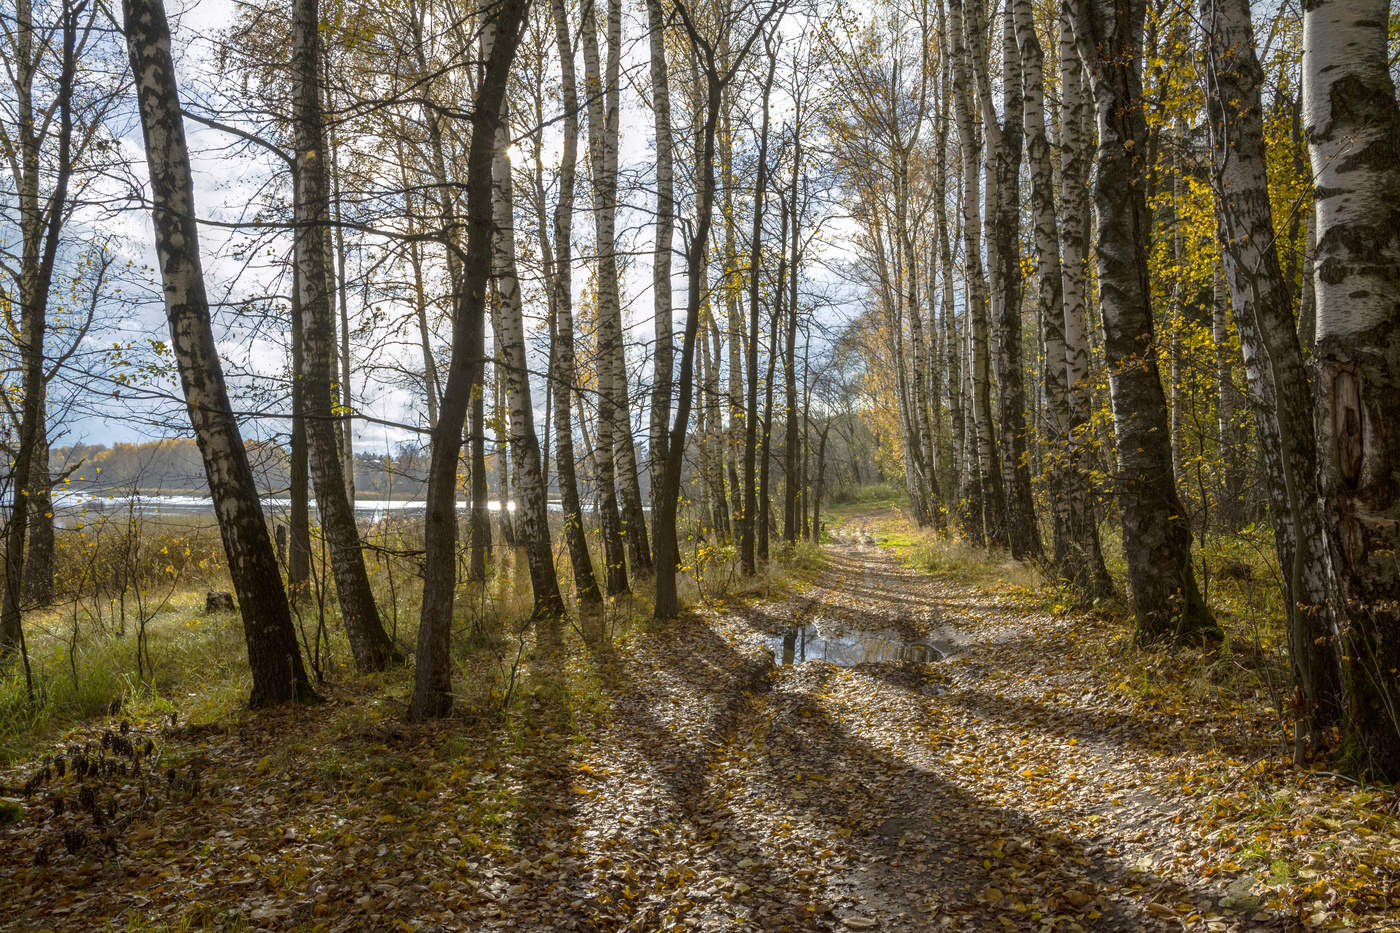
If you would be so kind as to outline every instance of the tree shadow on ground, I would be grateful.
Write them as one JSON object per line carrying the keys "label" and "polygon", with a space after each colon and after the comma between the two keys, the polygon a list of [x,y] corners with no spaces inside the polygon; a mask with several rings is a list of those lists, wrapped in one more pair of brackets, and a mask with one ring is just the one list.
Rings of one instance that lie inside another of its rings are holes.
{"label": "tree shadow on ground", "polygon": [[1106,710],[1090,710],[1039,699],[1011,697],[964,685],[940,698],[947,707],[961,709],[980,719],[994,721],[1006,726],[1057,732],[1082,742],[1154,753],[1187,753],[1250,757],[1277,745],[1274,739],[1236,730],[1211,732],[1207,729],[1188,728],[1173,718]]}
{"label": "tree shadow on ground", "polygon": [[[1095,930],[1177,929],[1146,909],[1153,897],[1170,903],[1207,902],[1216,892],[1186,885],[1172,878],[1138,872],[1079,838],[1056,831],[1027,813],[992,804],[923,764],[917,764],[875,746],[832,717],[814,697],[831,669],[820,669],[813,685],[796,690],[781,689],[764,693],[769,724],[752,777],[780,794],[780,806],[796,817],[849,830],[847,883],[867,893],[887,928],[919,929],[928,923],[930,905],[951,903],[985,918],[986,928],[1009,922],[1013,928],[1039,929],[1040,921],[1031,919],[1031,902],[1038,898],[1042,908],[1075,915],[1080,912],[1061,898],[1070,891],[1095,896],[1103,915],[1094,921],[1082,914],[1080,921]],[[1034,888],[1018,894],[1016,864],[984,866],[992,843],[1016,839],[1017,864],[1028,865]],[[683,809],[707,793],[703,782],[694,778],[704,761],[688,760],[689,776],[670,788]],[[703,650],[728,659],[723,663],[741,671],[753,663],[715,633],[703,638]],[[795,771],[809,769],[839,783],[839,792],[816,794],[798,788],[792,778]],[[715,689],[706,676],[692,681],[698,691]],[[1115,899],[1113,894],[1137,890],[1153,895]],[[685,678],[697,669],[680,664],[675,673]],[[995,903],[987,903],[989,888],[1005,895]],[[1025,914],[1014,907],[1013,896],[1028,906]],[[900,845],[906,834],[923,840]]]}
{"label": "tree shadow on ground", "polygon": [[518,724],[521,762],[519,769],[522,783],[521,805],[515,816],[512,832],[513,847],[528,857],[556,848],[572,837],[574,829],[569,787],[572,775],[572,737],[576,732],[569,681],[560,652],[540,652],[527,670]]}
{"label": "tree shadow on ground", "polygon": [[677,907],[703,928],[822,929],[832,906],[794,878],[789,866],[765,854],[767,840],[751,831],[725,788],[712,781],[753,698],[765,692],[773,670],[767,660],[738,654],[706,625],[683,618],[668,632],[658,633],[649,649],[667,656],[666,675],[707,706],[699,721],[688,721],[674,712],[666,697],[646,688],[646,674],[635,676],[623,666],[614,667],[616,739],[625,746],[622,756],[642,759],[655,781],[654,797],[630,832],[637,838],[648,834],[648,825],[664,827],[674,845],[661,850],[657,871],[664,877],[677,868],[695,878],[695,882],[677,889],[674,898],[628,917],[633,925],[657,921]]}

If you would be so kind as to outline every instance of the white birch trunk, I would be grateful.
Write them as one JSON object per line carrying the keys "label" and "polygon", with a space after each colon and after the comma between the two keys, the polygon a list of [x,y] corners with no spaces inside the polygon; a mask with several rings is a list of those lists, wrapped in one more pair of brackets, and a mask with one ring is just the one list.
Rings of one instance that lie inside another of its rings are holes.
{"label": "white birch trunk", "polygon": [[[616,181],[616,121],[612,104],[616,91],[614,85],[605,84],[597,37],[596,11],[591,5],[585,8],[581,33],[585,68],[585,95],[589,134],[589,157],[597,266],[597,372],[598,410],[595,457],[597,465],[608,595],[620,595],[628,590],[624,522],[618,503],[619,443],[616,436],[624,415],[616,411],[618,392],[614,383],[619,371],[615,356],[623,351],[615,251]],[[611,83],[614,73],[612,45],[608,52],[608,78]],[[612,7],[617,0],[609,0],[609,37],[612,29]]]}
{"label": "white birch trunk", "polygon": [[302,662],[272,543],[268,536],[251,467],[228,396],[215,343],[200,261],[192,177],[173,65],[170,33],[161,0],[124,0],[122,20],[135,81],[151,185],[156,252],[163,284],[172,347],[190,417],[200,450],[243,623],[253,687],[249,705],[262,706],[313,696]]}
{"label": "white birch trunk", "polygon": [[493,162],[493,261],[498,296],[499,378],[504,378],[509,416],[509,441],[519,479],[519,531],[523,537],[534,597],[533,617],[546,623],[541,635],[553,644],[561,638],[558,623],[564,611],[553,559],[548,518],[548,502],[536,431],[526,348],[522,303],[516,265],[512,173],[508,153],[509,135],[504,114],[495,134],[496,141]]}
{"label": "white birch trunk", "polygon": [[364,670],[381,670],[401,656],[381,624],[364,563],[360,539],[344,470],[343,451],[335,414],[336,402],[332,387],[336,353],[329,261],[329,188],[318,78],[320,57],[318,0],[296,0],[293,9],[293,128],[296,156],[293,168],[296,180],[295,210],[297,223],[294,257],[298,268],[305,362],[303,378],[312,476],[342,617],[357,668]]}
{"label": "white birch trunk", "polygon": [[[980,160],[981,142],[974,125],[972,93],[974,84],[967,37],[970,25],[965,22],[961,0],[949,0],[948,33],[953,71],[954,107],[962,158],[962,216],[965,304],[968,310],[971,352],[970,375],[972,392],[967,421],[977,449],[978,469],[964,474],[966,481],[977,482],[983,487],[977,497],[985,541],[994,546],[1006,545],[1004,485],[994,433],[990,387],[987,283],[982,266]],[[996,126],[993,120],[988,132]]]}
{"label": "white birch trunk", "polygon": [[1303,116],[1313,172],[1316,213],[1315,283],[1318,453],[1328,535],[1340,585],[1344,615],[1342,648],[1348,748],[1356,767],[1392,777],[1400,774],[1400,688],[1393,672],[1400,667],[1400,401],[1400,109],[1387,58],[1387,26],[1394,14],[1385,0],[1319,0],[1304,6]]}
{"label": "white birch trunk", "polygon": [[656,161],[657,200],[652,282],[654,327],[653,370],[650,423],[650,459],[653,496],[658,485],[667,445],[666,431],[670,417],[674,358],[672,283],[671,279],[674,224],[674,179],[670,95],[665,39],[666,12],[660,0],[647,0],[646,4],[650,34],[650,66]]}
{"label": "white birch trunk", "polygon": [[1059,145],[1061,184],[1061,223],[1060,232],[1068,422],[1066,426],[1071,457],[1065,477],[1070,505],[1070,545],[1084,549],[1083,562],[1090,574],[1083,582],[1090,595],[1103,598],[1112,594],[1112,584],[1103,559],[1091,478],[1096,469],[1098,448],[1091,424],[1094,379],[1091,368],[1090,321],[1087,301],[1089,273],[1087,231],[1089,177],[1086,141],[1082,129],[1089,120],[1090,107],[1083,85],[1083,68],[1075,41],[1069,12],[1062,8],[1058,21],[1060,94]]}

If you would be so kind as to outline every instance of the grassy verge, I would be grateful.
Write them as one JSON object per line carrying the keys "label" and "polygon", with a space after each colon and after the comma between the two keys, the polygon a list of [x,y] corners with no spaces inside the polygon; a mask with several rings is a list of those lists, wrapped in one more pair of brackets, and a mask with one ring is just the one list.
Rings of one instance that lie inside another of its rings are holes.
{"label": "grassy verge", "polygon": [[[181,722],[237,721],[250,688],[241,620],[236,612],[204,612],[206,591],[232,589],[217,555],[217,534],[211,527],[148,518],[68,529],[60,563],[60,603],[24,616],[30,666],[10,665],[0,675],[0,768],[31,757],[66,731],[118,714],[141,721],[175,714]],[[465,717],[492,716],[518,707],[520,692],[532,676],[533,633],[527,622],[532,601],[524,557],[499,546],[493,551],[486,584],[465,583],[460,587],[454,640],[457,705]],[[689,534],[682,540],[682,604],[768,597],[818,571],[821,549],[805,541],[789,549],[776,541],[774,559],[757,577],[742,577],[733,546],[711,544],[701,535]],[[407,669],[367,679],[355,675],[322,554],[309,592],[293,613],[308,665],[323,694],[333,683],[358,695],[367,692],[394,706],[405,706],[412,684]],[[412,553],[422,531],[397,516],[367,530],[367,563],[385,627],[407,649],[415,645],[422,585]],[[607,601],[601,623],[610,637],[621,640],[651,617],[650,585],[642,581],[631,596]],[[558,569],[566,590],[572,573],[564,562]]]}
{"label": "grassy verge", "polygon": [[893,484],[881,483],[863,486],[832,498],[829,503],[823,504],[823,519],[830,525],[837,525],[853,515],[872,509],[891,509],[898,508],[908,501],[907,493]]}

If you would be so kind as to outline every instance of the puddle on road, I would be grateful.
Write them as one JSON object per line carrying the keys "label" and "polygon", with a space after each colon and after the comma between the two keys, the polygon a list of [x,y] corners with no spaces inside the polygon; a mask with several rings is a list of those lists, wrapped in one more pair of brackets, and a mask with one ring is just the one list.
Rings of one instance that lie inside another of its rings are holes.
{"label": "puddle on road", "polygon": [[905,660],[917,662],[941,661],[945,655],[939,648],[925,642],[908,642],[889,632],[865,632],[859,630],[823,635],[812,622],[802,626],[765,636],[777,664],[788,665],[807,660],[822,660],[837,666],[847,667],[864,663]]}

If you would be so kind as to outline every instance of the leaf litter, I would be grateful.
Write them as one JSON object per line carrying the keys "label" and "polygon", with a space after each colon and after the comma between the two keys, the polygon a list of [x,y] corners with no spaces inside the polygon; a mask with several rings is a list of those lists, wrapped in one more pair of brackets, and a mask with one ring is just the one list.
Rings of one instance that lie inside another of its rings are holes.
{"label": "leaf litter", "polygon": [[[114,749],[110,723],[75,734],[50,758],[0,776],[8,806],[0,833],[0,893],[6,929],[146,928],[580,930],[1400,930],[1400,854],[1394,793],[1292,768],[1277,747],[1277,713],[1253,692],[1228,683],[1208,695],[1186,684],[1197,658],[1152,656],[1130,649],[1117,621],[1052,605],[1031,588],[920,574],[864,533],[837,540],[820,575],[802,590],[762,601],[706,604],[674,626],[629,633],[606,649],[532,662],[510,717],[466,715],[431,727],[404,724],[401,699],[366,685],[339,687],[323,705],[194,726],[149,721],[124,727]],[[877,631],[947,653],[941,661],[891,660],[840,667],[816,660],[774,664],[773,637],[820,616],[824,631]],[[70,852],[61,835],[96,814],[106,822]],[[52,773],[76,749],[113,763]],[[55,798],[78,802],[54,816]],[[47,766],[48,779],[22,791]]]}

